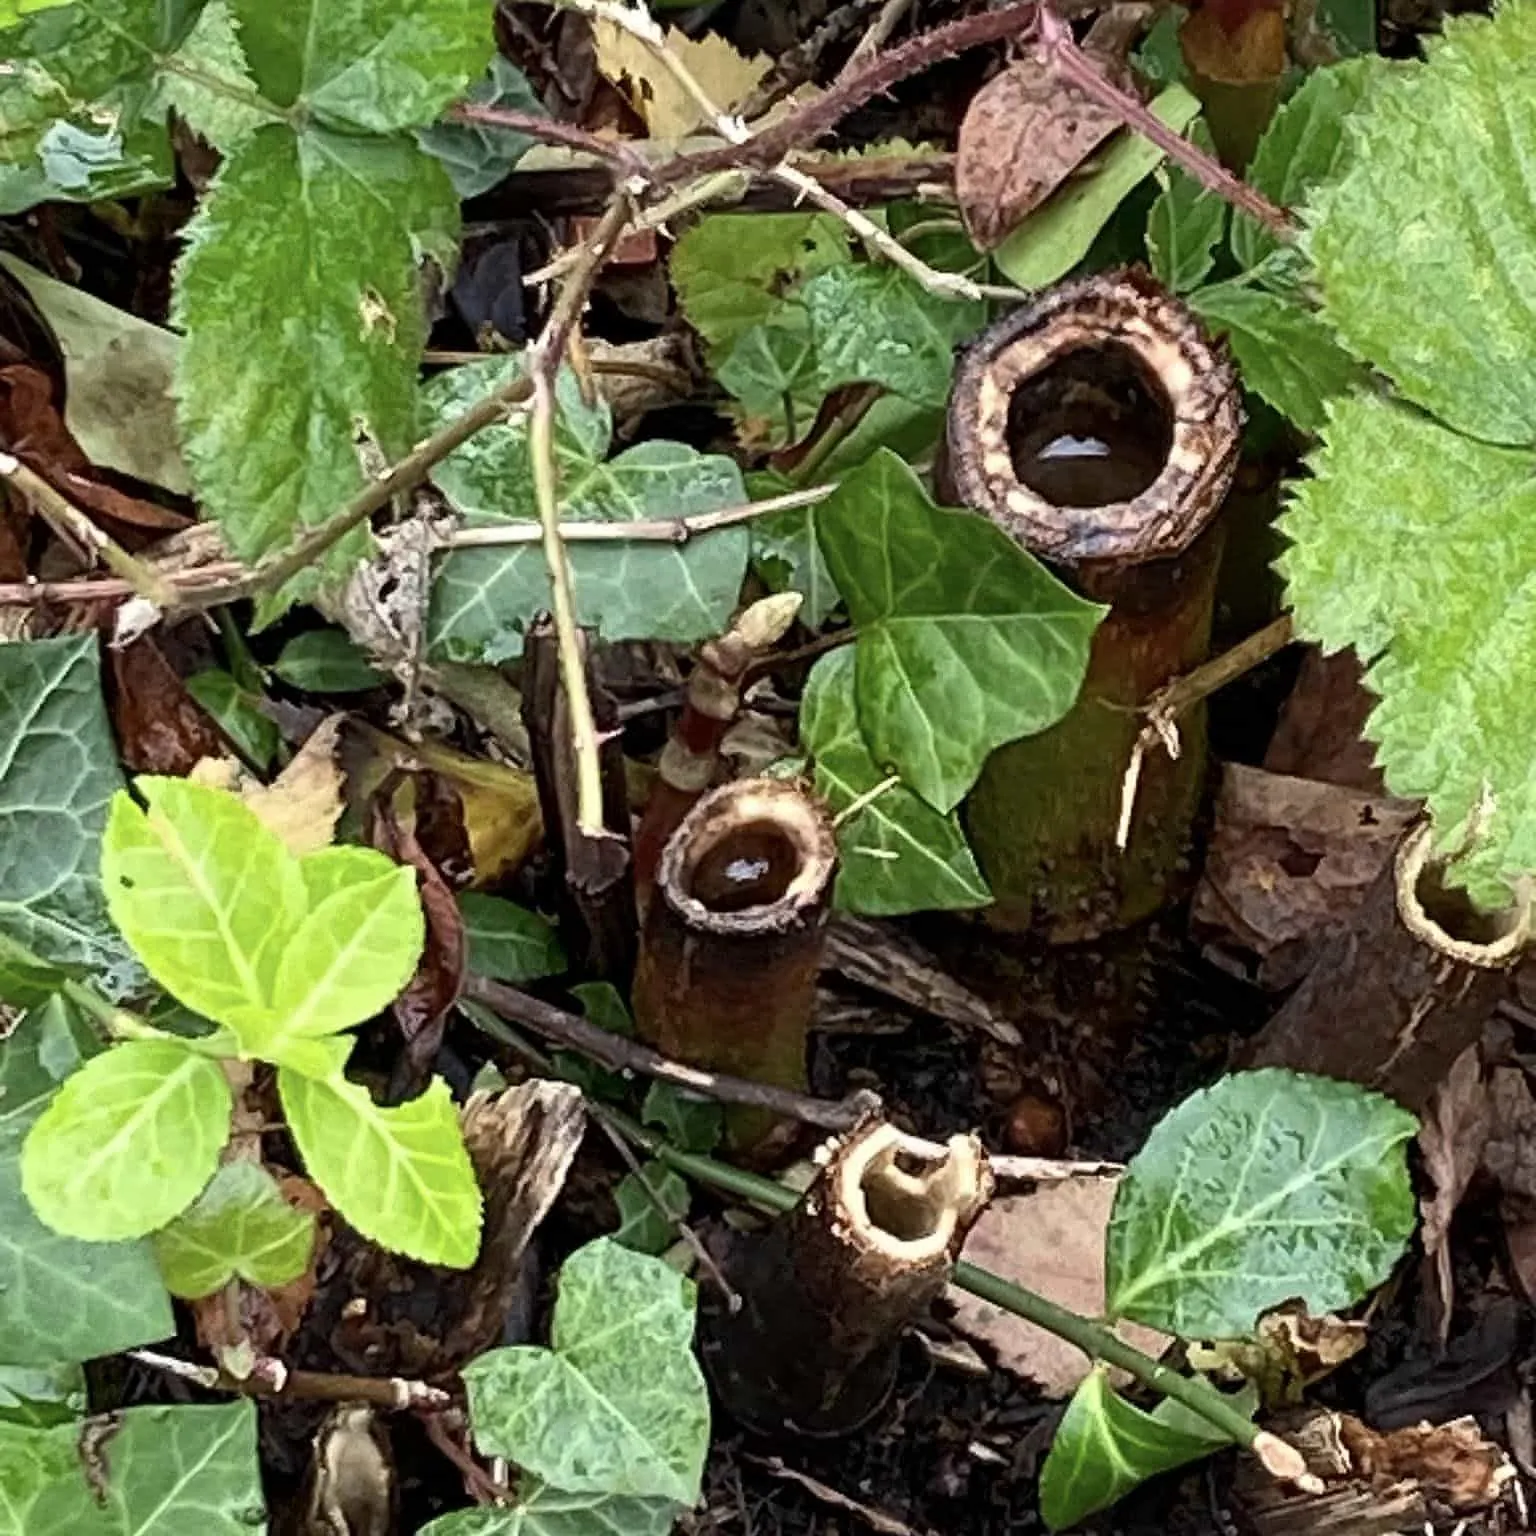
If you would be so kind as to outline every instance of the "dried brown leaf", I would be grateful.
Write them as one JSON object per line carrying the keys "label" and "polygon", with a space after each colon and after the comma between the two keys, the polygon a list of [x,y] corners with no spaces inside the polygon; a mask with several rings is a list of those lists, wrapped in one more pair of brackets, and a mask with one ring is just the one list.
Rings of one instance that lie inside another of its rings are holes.
{"label": "dried brown leaf", "polygon": [[1501,1448],[1484,1438],[1475,1417],[1467,1416],[1443,1425],[1424,1423],[1381,1434],[1348,1415],[1339,1415],[1339,1434],[1358,1474],[1378,1484],[1408,1480],[1460,1513],[1487,1509],[1500,1501],[1505,1486],[1517,1475]]}
{"label": "dried brown leaf", "polygon": [[1418,1140],[1426,1172],[1434,1185],[1433,1193],[1421,1199],[1422,1237],[1426,1259],[1432,1263],[1439,1338],[1442,1347],[1448,1338],[1454,1294],[1449,1237],[1451,1222],[1470,1181],[1481,1166],[1491,1127],[1491,1113],[1478,1046],[1470,1046],[1458,1057],[1423,1115]]}
{"label": "dried brown leaf", "polygon": [[[593,28],[598,70],[624,92],[654,138],[666,141],[680,139],[706,125],[704,111],[642,40],[607,19],[598,19]],[[728,113],[767,75],[773,61],[763,55],[744,57],[721,35],[710,33],[696,40],[674,29],[666,33],[666,46],[687,68],[715,106]]]}
{"label": "dried brown leaf", "polygon": [[226,755],[231,745],[210,715],[193,699],[153,635],[146,634],[127,645],[107,649],[110,669],[109,701],[114,728],[125,765],[134,772],[181,777],[190,774],[202,758]]}

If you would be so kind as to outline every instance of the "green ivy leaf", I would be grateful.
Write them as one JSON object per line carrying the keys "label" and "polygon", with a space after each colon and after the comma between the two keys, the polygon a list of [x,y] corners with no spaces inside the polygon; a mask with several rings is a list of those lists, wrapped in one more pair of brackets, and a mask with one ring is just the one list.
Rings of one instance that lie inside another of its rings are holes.
{"label": "green ivy leaf", "polygon": [[464,95],[485,69],[493,51],[491,8],[482,0],[296,0],[275,7],[266,0],[230,0],[251,69],[261,93],[282,107],[297,105],[320,120],[351,133],[386,134],[431,124],[448,104]]}
{"label": "green ivy leaf", "polygon": [[741,334],[715,370],[718,383],[738,400],[744,420],[737,422],[742,434],[774,446],[800,441],[811,429],[826,391],[821,381],[817,346],[806,311],[797,301],[789,301],[767,319]]}
{"label": "green ivy leaf", "polygon": [[[786,510],[754,519],[749,526],[752,567],[771,591],[796,591],[803,599],[798,618],[810,629],[818,629],[842,601],[823,558],[816,532],[814,506]],[[791,481],[770,471],[761,471],[747,476],[748,490],[753,499],[767,499],[798,488]]]}
{"label": "green ivy leaf", "polygon": [[[368,476],[358,450],[360,433],[391,461],[403,455],[416,438],[416,370],[426,331],[417,261],[421,249],[448,261],[457,227],[458,204],[442,167],[410,143],[272,126],[252,135],[227,159],[188,232],[188,246],[178,271],[174,318],[187,333],[178,375],[184,445],[200,493],[236,555],[251,562],[287,543],[301,525],[322,523],[361,491]],[[347,570],[366,549],[366,533],[340,541],[323,567],[332,574]],[[251,316],[268,312],[273,294],[283,294],[284,323],[252,326]],[[303,7],[269,7],[257,7],[284,28]],[[360,79],[345,71],[334,84],[360,90]],[[351,0],[325,12],[355,13]],[[301,587],[307,592],[319,578],[312,570]],[[369,7],[385,20],[394,7]]]}
{"label": "green ivy leaf", "polygon": [[211,668],[187,677],[185,684],[188,692],[217,723],[251,765],[263,773],[270,767],[283,743],[276,723],[260,710],[258,697],[246,691],[228,671]]}
{"label": "green ivy leaf", "polygon": [[[578,619],[611,640],[646,638],[692,642],[723,632],[737,603],[750,545],[745,528],[727,528],[702,535],[681,546],[655,542],[568,545]],[[747,501],[740,470],[732,460],[666,441],[644,442],[607,460],[612,421],[606,405],[591,411],[580,405],[574,378],[563,378],[559,387],[560,423],[556,452],[564,520],[618,522],[694,515]],[[431,643],[437,653],[451,660],[497,662],[518,656],[527,624],[549,605],[549,578],[541,547],[534,544],[453,551],[440,563],[432,598]],[[433,479],[473,526],[538,521],[522,421],[483,432],[437,468]],[[434,381],[428,390],[429,430],[460,414],[466,404],[493,390],[523,367],[521,358],[472,363]]]}
{"label": "green ivy leaf", "polygon": [[623,1498],[600,1493],[571,1493],[522,1477],[517,1503],[509,1507],[468,1509],[443,1516],[425,1526],[419,1536],[668,1536],[681,1509],[669,1500]]}
{"label": "green ivy leaf", "polygon": [[[901,783],[887,789],[838,826],[840,863],[834,899],[840,908],[869,915],[896,915],[927,910],[964,909],[986,904],[992,898],[954,814],[941,814]],[[855,694],[855,655],[846,647],[820,659],[807,680],[800,715],[800,737],[815,762],[815,787],[839,815],[857,800],[871,793],[887,780],[860,733]]]}
{"label": "green ivy leaf", "polygon": [[194,1204],[153,1238],[155,1254],[168,1289],[175,1295],[190,1300],[214,1294],[236,1277],[258,1287],[278,1287],[298,1277],[308,1264],[314,1243],[315,1217],[288,1204],[270,1173],[256,1163],[237,1161],[222,1165]]}
{"label": "green ivy leaf", "polygon": [[46,962],[90,972],[115,996],[124,995],[142,977],[108,917],[97,869],[101,837],[111,796],[122,785],[114,739],[102,704],[97,643],[94,635],[0,645],[0,931]]}
{"label": "green ivy leaf", "polygon": [[468,890],[457,897],[468,943],[468,968],[472,974],[516,984],[560,974],[568,969],[568,960],[554,925],[541,915],[494,896]]}
{"label": "green ivy leaf", "polygon": [[724,1124],[724,1110],[718,1102],[691,1094],[671,1083],[655,1080],[649,1085],[642,1105],[641,1118],[644,1123],[659,1126],[670,1143],[686,1152],[709,1153],[719,1144]]}
{"label": "green ivy leaf", "polygon": [[1235,282],[1206,286],[1189,295],[1188,302],[1216,334],[1227,337],[1245,386],[1309,433],[1320,431],[1326,418],[1327,402],[1365,382],[1365,371],[1338,343],[1322,318],[1298,300]]}
{"label": "green ivy leaf", "polygon": [[1041,1514],[1052,1531],[1062,1530],[1111,1505],[1148,1478],[1202,1458],[1231,1444],[1222,1434],[1179,1405],[1166,1399],[1150,1414],[1129,1403],[1112,1391],[1103,1368],[1094,1368],[1077,1388],[1059,1425],[1040,1477]]}
{"label": "green ivy leaf", "polygon": [[1418,1127],[1415,1118],[1384,1097],[1347,1083],[1272,1068],[1232,1075],[1188,1098],[1159,1122],[1118,1186],[1106,1247],[1107,1311],[1191,1340],[1247,1337],[1264,1311],[1298,1297],[1314,1316],[1355,1303],[1387,1277],[1412,1235],[1416,1213],[1404,1149]]}
{"label": "green ivy leaf", "polygon": [[32,951],[0,933],[0,1002],[12,1007],[33,1008],[48,1002],[69,978],[70,973],[43,960]]}
{"label": "green ivy leaf", "polygon": [[0,1365],[0,1422],[38,1428],[72,1422],[84,1416],[87,1406],[87,1391],[84,1373],[80,1365],[72,1363],[34,1367]]}
{"label": "green ivy leaf", "polygon": [[639,1253],[659,1255],[671,1245],[677,1236],[676,1224],[687,1216],[692,1197],[690,1187],[682,1177],[659,1162],[653,1161],[643,1164],[639,1174],[631,1172],[616,1186],[615,1195],[620,1221],[613,1235],[614,1241]]}
{"label": "green ivy leaf", "polygon": [[[1121,203],[1161,162],[1164,153],[1148,140],[1126,129],[1098,156],[1096,172],[1074,179],[1057,191],[993,252],[993,259],[1002,272],[1023,289],[1043,288],[1063,277],[1087,255],[1094,241]],[[1170,129],[1182,133],[1200,112],[1200,101],[1182,85],[1172,83],[1149,103],[1149,110]]]}
{"label": "green ivy leaf", "polygon": [[[12,1519],[0,1526],[10,1536],[153,1536],[194,1530],[198,1536],[248,1536],[264,1527],[265,1509],[260,1477],[255,1403],[245,1400],[223,1405],[133,1407],[101,1418],[39,1430],[0,1424],[0,1512]],[[102,1446],[101,1455],[84,1457],[81,1445]]]}
{"label": "green ivy leaf", "polygon": [[[1148,214],[1147,243],[1151,268],[1155,275],[1176,293],[1187,293],[1205,280],[1214,265],[1216,250],[1227,228],[1228,203],[1178,167],[1163,165],[1155,171],[1162,190]],[[1203,117],[1195,120],[1187,136],[1195,145],[1214,155],[1215,146]]]}
{"label": "green ivy leaf", "polygon": [[1004,742],[1045,729],[1069,709],[1085,675],[1089,646],[1104,609],[1078,598],[994,525],[979,515],[937,508],[905,462],[881,449],[816,509],[822,551],[857,629],[855,688],[861,732],[877,764],[889,764],[918,795],[942,813],[954,808],[975,781],[988,754]]}
{"label": "green ivy leaf", "polygon": [[1530,454],[1491,447],[1461,436],[1408,408],[1361,393],[1336,402],[1309,480],[1298,482],[1280,526],[1292,546],[1279,561],[1300,632],[1331,651],[1350,644],[1369,665],[1367,686],[1380,700],[1367,725],[1394,794],[1428,799],[1442,847],[1455,850],[1475,817],[1480,835],[1449,872],[1481,904],[1495,908],[1510,900],[1510,883],[1536,867],[1536,686],[1531,661],[1536,628],[1528,530],[1536,527],[1536,464]]}
{"label": "green ivy leaf", "polygon": [[340,1079],[318,1080],[281,1068],[277,1078],[286,1119],[307,1169],[340,1213],[356,1230],[391,1250],[425,1262],[463,1269],[475,1263],[480,1244],[481,1197],[446,1083],[435,1077],[424,1093],[409,1102],[388,1108],[375,1104],[365,1087]]}
{"label": "green ivy leaf", "polygon": [[217,1064],[173,1041],[130,1041],[92,1058],[66,1081],[26,1136],[21,1159],[23,1190],[37,1213],[53,1230],[88,1242],[139,1238],[164,1225],[186,1208],[213,1175],[229,1131],[233,1103],[229,1086]]}
{"label": "green ivy leaf", "polygon": [[1423,66],[1384,79],[1354,119],[1353,154],[1345,174],[1315,197],[1309,214],[1310,246],[1322,287],[1325,313],[1347,346],[1391,377],[1406,397],[1471,436],[1514,445],[1536,445],[1536,373],[1530,366],[1530,337],[1536,333],[1536,209],[1527,168],[1536,163],[1536,96],[1527,87],[1536,56],[1536,6],[1506,2],[1492,18],[1451,19]]}
{"label": "green ivy leaf", "polygon": [[[535,141],[517,130],[449,119],[416,132],[417,143],[444,165],[461,200],[478,197],[503,181]],[[522,71],[498,52],[491,58],[489,71],[464,99],[472,104],[546,115],[544,105]]]}
{"label": "green ivy leaf", "polygon": [[344,630],[337,629],[319,629],[299,635],[285,645],[272,670],[283,681],[300,691],[326,693],[346,693],[363,691],[380,685],[387,680],[369,661],[361,649]]}
{"label": "green ivy leaf", "polygon": [[561,1270],[550,1348],[518,1347],[494,1350],[464,1368],[475,1442],[483,1454],[505,1456],[544,1481],[575,1492],[665,1499],[690,1506],[697,1500],[709,1433],[708,1397],[702,1374],[692,1351],[695,1287],[662,1261],[632,1252],[609,1239],[599,1239],[574,1253]]}

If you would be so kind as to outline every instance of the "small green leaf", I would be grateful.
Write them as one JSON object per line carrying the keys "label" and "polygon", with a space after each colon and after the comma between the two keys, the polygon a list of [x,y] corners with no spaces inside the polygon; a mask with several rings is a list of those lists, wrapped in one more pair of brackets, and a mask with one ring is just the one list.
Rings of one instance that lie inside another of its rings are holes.
{"label": "small green leaf", "polygon": [[660,1254],[676,1240],[678,1222],[685,1218],[691,1205],[691,1191],[685,1179],[659,1162],[652,1161],[643,1165],[639,1173],[628,1173],[614,1191],[621,1223],[612,1235],[615,1242],[642,1254]]}
{"label": "small green leaf", "polygon": [[[1147,242],[1152,272],[1176,293],[1188,293],[1206,279],[1215,263],[1215,251],[1227,227],[1228,206],[1225,200],[1178,167],[1163,165],[1156,172],[1162,190],[1148,214]],[[1196,118],[1187,136],[1195,145],[1213,155],[1216,150],[1204,118]]]}
{"label": "small green leaf", "polygon": [[281,1068],[277,1079],[286,1119],[308,1171],[349,1224],[384,1247],[424,1262],[462,1269],[474,1264],[480,1245],[481,1197],[446,1084],[435,1077],[424,1093],[409,1102],[388,1108],[375,1104],[365,1088],[342,1079],[318,1080]]}
{"label": "small green leaf", "polygon": [[493,1350],[463,1369],[475,1442],[484,1455],[503,1455],[545,1482],[571,1491],[666,1499],[690,1506],[697,1500],[709,1433],[708,1393],[692,1349],[695,1294],[694,1285],[660,1260],[631,1252],[609,1239],[599,1239],[574,1253],[561,1270],[550,1348],[520,1347]]}
{"label": "small green leaf", "polygon": [[[774,513],[754,519],[749,526],[753,568],[770,590],[800,592],[803,602],[798,616],[801,623],[814,630],[819,629],[841,601],[821,552],[817,536],[814,505]],[[748,490],[754,499],[766,499],[796,489],[792,482],[770,472],[759,472],[748,477]]]}
{"label": "small green leaf", "polygon": [[437,1518],[424,1528],[419,1536],[668,1536],[682,1508],[670,1500],[622,1498],[600,1493],[570,1493],[524,1477],[519,1479],[519,1498],[514,1506],[467,1509]]}
{"label": "small green leaf", "polygon": [[[834,900],[840,908],[869,915],[894,915],[929,910],[973,908],[988,903],[992,898],[955,815],[939,813],[899,781],[837,825],[840,861]],[[818,660],[807,681],[800,716],[801,740],[814,759],[816,788],[837,815],[887,782],[860,732],[855,699],[855,655],[846,647]]]}
{"label": "small green leaf", "polygon": [[362,650],[344,630],[322,628],[299,635],[285,645],[272,670],[283,681],[301,691],[327,693],[349,693],[375,688],[387,680],[370,662]]}
{"label": "small green leaf", "polygon": [[801,441],[814,423],[826,389],[821,380],[818,353],[806,311],[797,300],[785,303],[767,319],[742,333],[716,369],[717,382],[739,401],[742,432],[773,446]]}
{"label": "small green leaf", "polygon": [[81,1365],[72,1363],[39,1367],[0,1365],[0,1422],[38,1428],[71,1422],[84,1416],[88,1404],[85,1378]]}
{"label": "small green leaf", "polygon": [[1216,334],[1226,336],[1246,387],[1307,432],[1319,432],[1325,422],[1327,402],[1365,382],[1365,371],[1339,344],[1323,319],[1296,299],[1235,282],[1206,286],[1188,296],[1188,302]]}
{"label": "small green leaf", "polygon": [[1111,1505],[1148,1478],[1205,1457],[1229,1444],[1224,1436],[1188,1412],[1168,1413],[1179,1406],[1166,1399],[1153,1414],[1124,1401],[1109,1386],[1103,1368],[1095,1368],[1079,1385],[1058,1428],[1040,1477],[1040,1512],[1052,1531],[1062,1530]]}
{"label": "small green leaf", "polygon": [[153,1238],[156,1256],[168,1289],[180,1298],[195,1299],[216,1293],[236,1277],[260,1288],[285,1285],[304,1271],[313,1249],[315,1222],[313,1214],[295,1208],[284,1199],[274,1178],[257,1164],[239,1160],[222,1165],[195,1203]]}
{"label": "small green leaf", "polygon": [[[416,132],[417,144],[444,164],[461,199],[478,197],[503,181],[535,140],[518,130],[450,119]],[[547,115],[542,102],[521,70],[498,52],[491,59],[489,71],[464,98],[469,104]]]}
{"label": "small green leaf", "polygon": [[1188,1098],[1160,1121],[1131,1163],[1117,1191],[1106,1249],[1107,1311],[1191,1340],[1249,1336],[1260,1314],[1290,1299],[1301,1299],[1314,1317],[1354,1303],[1387,1278],[1414,1231],[1415,1205],[1404,1148],[1417,1129],[1416,1119],[1387,1099],[1350,1084],[1273,1069],[1235,1074]]}
{"label": "small green leaf", "polygon": [[670,1142],[681,1150],[696,1153],[710,1153],[719,1143],[724,1123],[724,1110],[718,1102],[691,1094],[673,1084],[657,1080],[649,1085],[642,1105],[641,1118],[644,1123],[659,1126]]}
{"label": "small green leaf", "polygon": [[229,1132],[232,1103],[229,1085],[215,1063],[171,1041],[131,1041],[92,1058],[65,1082],[27,1135],[21,1156],[24,1194],[45,1224],[62,1234],[89,1242],[138,1238],[166,1224],[188,1206],[211,1177]]}
{"label": "small green leaf", "polygon": [[923,799],[942,813],[954,808],[973,784],[988,754],[1001,743],[1045,729],[1071,707],[1085,674],[1091,637],[1105,610],[1077,597],[997,527],[979,515],[936,508],[909,467],[884,449],[844,479],[816,514],[823,553],[857,631],[855,687],[861,731],[876,763],[891,767]]}
{"label": "small green leaf", "polygon": [[251,765],[263,772],[270,767],[282,744],[281,735],[275,723],[260,710],[258,697],[243,690],[230,673],[217,667],[187,677],[185,685],[188,692],[213,718]]}
{"label": "small green leaf", "polygon": [[0,1002],[12,1007],[31,1008],[43,1005],[60,990],[70,973],[43,960],[33,952],[0,932]]}
{"label": "small green leaf", "polygon": [[[1128,128],[1115,138],[1098,158],[1097,170],[1074,179],[1055,193],[995,250],[992,256],[1000,269],[1023,289],[1042,288],[1062,278],[1087,255],[1094,241],[1124,199],[1163,160],[1163,151]],[[1168,127],[1181,134],[1200,112],[1200,101],[1182,85],[1171,84],[1149,103],[1149,110]]]}
{"label": "small green leaf", "polygon": [[585,1017],[605,1030],[626,1038],[632,1038],[636,1032],[633,1017],[621,994],[613,984],[606,982],[583,982],[569,989],[581,1004]]}
{"label": "small green leaf", "polygon": [[543,916],[497,897],[467,890],[457,898],[468,944],[468,968],[472,974],[515,984],[519,984],[565,972],[569,963],[555,926]]}

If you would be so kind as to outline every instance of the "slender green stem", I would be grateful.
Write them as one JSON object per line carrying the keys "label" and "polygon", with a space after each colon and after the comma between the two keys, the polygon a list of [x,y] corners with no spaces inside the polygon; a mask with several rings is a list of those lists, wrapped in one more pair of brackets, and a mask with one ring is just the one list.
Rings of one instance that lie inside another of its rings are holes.
{"label": "slender green stem", "polygon": [[65,980],[60,988],[61,994],[102,1027],[110,1038],[118,1040],[155,1040],[175,1038],[151,1025],[136,1014],[114,1004],[87,982],[70,978]]}

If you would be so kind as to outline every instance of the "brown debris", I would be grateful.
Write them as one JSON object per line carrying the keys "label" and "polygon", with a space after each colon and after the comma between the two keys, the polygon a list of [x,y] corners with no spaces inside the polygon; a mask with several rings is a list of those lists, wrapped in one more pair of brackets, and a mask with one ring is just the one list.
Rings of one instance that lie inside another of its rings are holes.
{"label": "brown debris", "polygon": [[106,654],[110,674],[109,699],[114,729],[125,765],[134,772],[182,777],[189,774],[201,759],[229,754],[232,745],[210,715],[191,696],[154,634],[146,634],[124,647],[107,648]]}
{"label": "brown debris", "polygon": [[1480,1048],[1474,1044],[1462,1052],[1435,1093],[1422,1119],[1418,1140],[1425,1172],[1433,1184],[1433,1193],[1421,1198],[1421,1239],[1431,1274],[1437,1333],[1442,1348],[1448,1338],[1454,1294],[1449,1236],[1452,1219],[1470,1182],[1482,1164],[1492,1124],[1489,1094],[1485,1085]]}
{"label": "brown debris", "polygon": [[1499,1501],[1504,1487],[1516,1474],[1501,1449],[1484,1438],[1475,1418],[1468,1416],[1440,1426],[1426,1423],[1381,1434],[1348,1415],[1338,1415],[1339,1433],[1357,1475],[1371,1479],[1374,1486],[1408,1480],[1459,1513],[1487,1509]]}
{"label": "brown debris", "polygon": [[1383,775],[1375,763],[1375,746],[1364,737],[1365,727],[1376,701],[1363,685],[1364,669],[1352,649],[1326,655],[1316,646],[1306,646],[1295,683],[1283,707],[1263,763],[1266,771],[1323,782],[1377,796],[1385,794]]}

